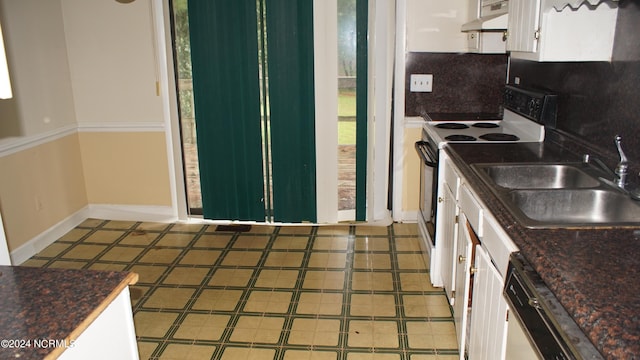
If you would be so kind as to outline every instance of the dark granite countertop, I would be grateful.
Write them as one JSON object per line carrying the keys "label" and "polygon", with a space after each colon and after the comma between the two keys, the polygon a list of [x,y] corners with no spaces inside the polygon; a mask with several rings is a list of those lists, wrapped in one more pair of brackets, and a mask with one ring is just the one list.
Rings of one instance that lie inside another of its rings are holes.
{"label": "dark granite countertop", "polygon": [[[125,287],[137,281],[137,273],[120,272],[62,269],[49,269],[15,266],[0,266],[0,339],[2,343],[0,350],[0,358],[5,359],[17,358],[30,359],[57,358],[65,349],[64,345],[70,345],[115,298]],[[41,340],[58,341],[57,346],[49,346]]]}
{"label": "dark granite countertop", "polygon": [[606,359],[640,359],[640,236],[637,231],[640,227],[633,228],[567,229],[529,229],[518,224],[515,219],[470,166],[474,163],[580,161],[580,156],[565,149],[554,143],[548,141],[543,143],[497,144],[447,144],[446,150],[467,181],[503,228],[586,335]]}

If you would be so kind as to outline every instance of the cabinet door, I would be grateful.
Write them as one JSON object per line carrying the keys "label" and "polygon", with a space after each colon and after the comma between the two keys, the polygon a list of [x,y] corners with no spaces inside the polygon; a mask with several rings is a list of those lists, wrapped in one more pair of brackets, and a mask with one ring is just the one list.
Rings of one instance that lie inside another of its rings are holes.
{"label": "cabinet door", "polygon": [[454,262],[456,238],[458,209],[455,198],[448,186],[443,186],[442,196],[437,200],[442,202],[441,212],[437,216],[442,218],[442,227],[438,229],[439,233],[437,241],[441,241],[441,274],[444,288],[450,301],[450,304],[453,305],[454,275],[455,267]]}
{"label": "cabinet door", "polygon": [[476,271],[474,275],[473,294],[471,315],[469,349],[468,360],[503,360],[505,355],[507,320],[507,304],[502,295],[502,291],[504,282],[500,274],[492,264],[489,255],[480,244],[475,249],[475,265]]}
{"label": "cabinet door", "polygon": [[468,306],[470,287],[470,274],[472,262],[472,242],[471,237],[467,229],[467,223],[465,213],[459,213],[459,223],[456,250],[457,258],[454,259],[456,268],[455,275],[455,290],[453,312],[460,355],[460,359],[464,359],[468,318]]}
{"label": "cabinet door", "polygon": [[538,45],[538,33],[540,21],[540,0],[509,0],[509,10],[506,48],[510,51],[531,52],[536,52]]}
{"label": "cabinet door", "polygon": [[72,346],[63,352],[58,359],[63,360],[105,359],[121,359],[138,360],[139,356],[132,310],[129,287],[125,287],[122,291],[86,329],[77,336]]}

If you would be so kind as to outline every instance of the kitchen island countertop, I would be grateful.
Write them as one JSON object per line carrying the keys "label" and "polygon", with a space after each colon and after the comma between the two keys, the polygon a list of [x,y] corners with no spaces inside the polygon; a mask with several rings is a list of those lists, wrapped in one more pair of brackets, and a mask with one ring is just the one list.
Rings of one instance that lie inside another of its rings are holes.
{"label": "kitchen island countertop", "polygon": [[123,272],[25,267],[19,266],[0,266],[0,339],[2,343],[0,350],[0,358],[40,359],[56,358],[67,348],[72,347],[75,340],[127,286],[135,283],[138,277],[136,273]]}
{"label": "kitchen island countertop", "polygon": [[633,228],[532,229],[521,226],[470,166],[477,163],[523,162],[568,162],[581,161],[580,156],[548,141],[541,143],[494,144],[447,144],[446,151],[476,193],[567,311],[606,359],[640,359],[640,226]]}

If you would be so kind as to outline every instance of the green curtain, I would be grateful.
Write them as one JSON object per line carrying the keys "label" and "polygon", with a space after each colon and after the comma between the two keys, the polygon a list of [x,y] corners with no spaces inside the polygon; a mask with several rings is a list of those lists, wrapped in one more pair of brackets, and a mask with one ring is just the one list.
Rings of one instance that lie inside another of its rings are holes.
{"label": "green curtain", "polygon": [[[264,221],[269,214],[273,214],[273,220],[281,222],[316,221],[315,129],[313,47],[313,0],[288,1],[282,0],[189,0],[188,4],[197,138],[204,217],[210,219],[230,219]],[[262,119],[270,129],[263,135],[270,138],[270,147],[264,146],[261,131],[260,77],[259,68],[260,61],[268,63],[268,80],[264,87],[268,92],[268,119]],[[263,151],[271,153],[272,199],[273,209],[269,209],[269,201],[265,201],[265,177],[263,173]],[[266,22],[266,54],[259,46],[258,36],[264,35],[263,27],[258,31],[258,18]],[[258,10],[263,4],[267,13]]]}
{"label": "green curtain", "polygon": [[367,104],[368,92],[368,0],[356,0],[356,33],[356,65],[356,84],[357,88],[356,97],[356,217],[357,221],[366,221],[367,191],[367,166],[368,108]]}
{"label": "green curtain", "polygon": [[273,212],[275,221],[287,222],[316,221],[315,115],[314,97],[313,0],[266,0],[268,84],[270,111],[273,191]]}
{"label": "green curtain", "polygon": [[225,219],[265,221],[264,191],[260,121],[260,105],[256,1],[218,0],[189,0],[188,4],[197,140],[204,217],[208,219]]}

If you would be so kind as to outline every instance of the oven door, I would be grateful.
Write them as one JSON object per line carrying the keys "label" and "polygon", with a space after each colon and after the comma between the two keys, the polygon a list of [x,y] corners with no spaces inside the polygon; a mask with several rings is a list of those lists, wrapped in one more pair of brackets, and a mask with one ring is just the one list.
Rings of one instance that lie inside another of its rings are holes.
{"label": "oven door", "polygon": [[429,233],[432,242],[435,241],[435,226],[433,225],[435,220],[437,189],[437,173],[438,153],[437,148],[434,148],[430,142],[423,140],[415,143],[415,147],[420,157],[421,162],[420,169],[420,183],[419,206],[420,213],[419,220]]}

